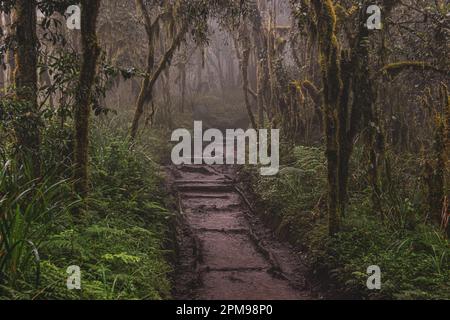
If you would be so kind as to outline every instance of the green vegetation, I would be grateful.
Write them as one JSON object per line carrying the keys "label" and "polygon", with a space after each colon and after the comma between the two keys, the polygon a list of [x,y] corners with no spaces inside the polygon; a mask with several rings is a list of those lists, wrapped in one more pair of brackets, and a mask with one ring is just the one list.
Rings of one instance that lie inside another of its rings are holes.
{"label": "green vegetation", "polygon": [[[10,161],[2,161],[0,177],[0,211],[5,219],[1,220],[1,235],[5,240],[0,248],[0,272],[1,278],[0,299],[165,299],[170,297],[171,286],[168,277],[172,269],[168,262],[169,252],[164,249],[169,242],[169,228],[172,215],[164,206],[167,200],[156,155],[160,153],[162,146],[160,137],[150,133],[146,141],[155,147],[151,149],[142,143],[137,143],[132,151],[126,137],[126,131],[118,129],[113,122],[105,123],[98,119],[93,130],[94,142],[92,146],[91,167],[92,191],[85,203],[74,197],[71,180],[60,178],[67,173],[63,169],[66,158],[60,153],[70,141],[66,140],[52,146],[61,149],[44,150],[51,160],[44,163],[45,171],[51,170],[43,180],[32,180],[30,172]],[[66,286],[67,276],[66,269],[71,265],[81,266],[82,289],[69,291]],[[42,136],[53,138],[58,129],[51,125]],[[73,215],[74,210],[81,206],[86,207],[81,216]],[[56,157],[61,159],[57,166],[52,162]],[[6,150],[2,150],[4,160]],[[115,134],[110,134],[113,127]]]}
{"label": "green vegetation", "polygon": [[[317,278],[328,279],[331,287],[353,297],[388,299],[447,299],[450,293],[450,247],[442,232],[436,228],[424,223],[427,218],[426,211],[422,204],[425,194],[423,183],[412,174],[419,166],[419,161],[407,155],[390,160],[395,177],[396,185],[387,186],[387,181],[382,195],[384,215],[374,213],[371,203],[371,194],[363,167],[358,160],[361,156],[359,150],[355,149],[355,159],[351,165],[354,173],[349,184],[351,196],[347,216],[343,220],[342,231],[332,237],[328,236],[326,225],[326,192],[325,161],[322,150],[318,148],[298,146],[293,151],[286,164],[278,177],[263,177],[247,168],[244,173],[255,196],[255,203],[258,208],[265,208],[263,215],[267,222],[275,229],[277,234],[301,248],[307,253],[309,266]],[[382,290],[369,291],[366,286],[368,276],[366,272],[369,265],[379,265],[382,273]]]}
{"label": "green vegetation", "polygon": [[[450,298],[449,280],[450,194],[450,112],[448,43],[450,6],[443,0],[428,1],[358,0],[246,0],[119,0],[1,0],[0,5],[0,299],[170,299],[171,261],[175,237],[171,199],[165,192],[161,167],[171,154],[166,141],[175,128],[191,128],[194,120],[203,120],[203,128],[229,129],[234,128],[279,129],[283,141],[280,152],[284,166],[277,177],[261,177],[247,167],[246,171],[257,205],[264,209],[264,216],[281,237],[306,250],[314,276],[331,284],[330,292],[342,291],[356,298]],[[382,272],[382,291],[368,291],[365,284],[369,265],[380,265]],[[68,266],[81,266],[82,290],[66,289]],[[371,18],[380,19],[382,28],[368,28]],[[380,6],[381,16],[369,14],[372,5]]]}

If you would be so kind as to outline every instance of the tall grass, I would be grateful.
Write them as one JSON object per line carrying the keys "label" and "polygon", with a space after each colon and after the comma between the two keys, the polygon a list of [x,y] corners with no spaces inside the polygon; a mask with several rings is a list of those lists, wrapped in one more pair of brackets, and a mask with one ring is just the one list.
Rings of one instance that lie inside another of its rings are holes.
{"label": "tall grass", "polygon": [[14,287],[20,275],[33,274],[35,285],[39,284],[40,263],[39,250],[40,245],[46,238],[52,228],[57,217],[64,214],[78,202],[71,197],[71,186],[69,181],[60,179],[55,175],[50,174],[40,179],[33,179],[31,168],[31,159],[20,165],[13,160],[5,160],[4,155],[0,172],[0,284]]}

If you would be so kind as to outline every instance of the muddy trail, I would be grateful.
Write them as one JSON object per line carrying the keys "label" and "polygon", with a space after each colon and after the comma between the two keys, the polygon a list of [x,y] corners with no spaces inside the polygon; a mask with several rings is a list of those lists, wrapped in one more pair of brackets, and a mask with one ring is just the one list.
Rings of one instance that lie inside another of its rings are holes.
{"label": "muddy trail", "polygon": [[305,276],[306,271],[300,254],[287,244],[278,242],[270,230],[266,228],[249,206],[242,192],[235,186],[236,170],[231,166],[185,165],[169,167],[172,185],[177,195],[181,221],[178,233],[179,263],[174,281],[174,299],[203,300],[231,299],[246,300],[300,300],[317,298],[308,288]]}

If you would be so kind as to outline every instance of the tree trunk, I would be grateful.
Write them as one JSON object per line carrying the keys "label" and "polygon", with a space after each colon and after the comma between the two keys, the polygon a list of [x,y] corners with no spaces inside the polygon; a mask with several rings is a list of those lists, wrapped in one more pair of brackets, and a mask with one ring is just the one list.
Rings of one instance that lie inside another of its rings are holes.
{"label": "tree trunk", "polygon": [[[242,47],[242,53],[237,55],[240,60],[240,64],[242,76],[242,86],[244,95],[244,99],[246,108],[252,128],[257,129],[258,127],[252,109],[249,99],[249,81],[248,72],[250,53],[250,40],[248,36],[247,24],[246,21],[242,21],[243,25],[242,29],[239,36],[240,47]],[[239,53],[239,48],[238,44],[236,49]]]}
{"label": "tree trunk", "polygon": [[258,111],[258,119],[259,127],[262,128],[264,127],[264,101],[263,97],[264,83],[264,77],[263,72],[264,74],[263,65],[264,63],[262,59],[259,59],[257,63],[257,76],[256,95]]}
{"label": "tree trunk", "polygon": [[[15,68],[14,53],[12,49],[8,49],[5,53],[4,61],[5,63],[4,78],[4,85],[5,91],[10,90],[14,80],[14,70]],[[5,39],[13,34],[11,21],[14,14],[14,10],[11,14],[3,13],[2,16],[2,26],[4,34]]]}
{"label": "tree trunk", "polygon": [[340,77],[341,71],[338,42],[336,35],[336,19],[335,10],[332,0],[327,0],[323,1],[319,0],[314,0],[313,4],[318,18],[318,34],[319,40],[320,62],[322,70],[324,101],[324,110],[326,147],[328,190],[328,203],[329,233],[334,234],[340,230],[340,217],[338,209],[338,171],[339,163],[338,140],[338,122],[337,115],[340,98],[342,91],[342,80]]}
{"label": "tree trunk", "polygon": [[101,0],[82,0],[81,3],[82,8],[81,13],[81,24],[82,62],[78,86],[76,90],[74,117],[75,129],[75,147],[74,158],[75,164],[74,168],[75,190],[80,196],[85,197],[88,193],[88,159],[89,137],[89,123],[92,93],[92,88],[95,78],[98,58],[100,54],[100,49],[98,45],[96,31],[97,19]]}
{"label": "tree trunk", "polygon": [[187,68],[186,66],[188,62],[187,52],[187,48],[184,48],[184,49],[182,57],[182,61],[180,65],[179,64],[180,80],[180,88],[181,94],[180,109],[181,113],[185,113],[186,90],[187,72]]}
{"label": "tree trunk", "polygon": [[204,54],[204,49],[199,47],[199,54],[197,67],[196,74],[196,90],[198,94],[202,94],[201,93],[203,85],[202,75],[203,75],[204,62],[204,58],[205,52]]}
{"label": "tree trunk", "polygon": [[222,93],[223,98],[225,98],[225,91],[226,87],[224,73],[222,65],[222,58],[221,51],[219,50],[213,50],[213,53],[216,58],[217,62],[217,63],[213,60],[215,59],[211,59],[212,64],[218,74],[219,81]]}
{"label": "tree trunk", "polygon": [[[364,25],[365,19],[366,5],[361,10],[359,24],[359,28],[352,51],[351,57],[343,57],[341,64],[342,68],[342,79],[343,85],[339,108],[339,187],[339,206],[341,216],[345,216],[348,197],[349,163],[353,149],[354,139],[359,129],[362,112],[362,110],[367,107],[363,104],[372,104],[373,95],[367,96],[368,92],[367,84],[369,80],[368,59],[368,49],[364,42],[368,36],[368,28]],[[353,105],[351,109],[351,117],[349,114],[350,91],[353,90]],[[350,125],[347,124],[350,118]]]}
{"label": "tree trunk", "polygon": [[[139,118],[142,114],[144,109],[146,93],[150,82],[150,78],[154,68],[155,58],[155,53],[154,30],[159,22],[159,18],[152,22],[143,0],[136,0],[136,5],[138,12],[144,20],[144,24],[147,36],[147,41],[148,45],[146,73],[142,81],[141,86],[138,97],[136,103],[136,113],[140,112]],[[132,137],[134,136],[133,132],[134,130],[132,128]],[[134,121],[133,124],[134,127]]]}
{"label": "tree trunk", "polygon": [[149,86],[151,74],[154,64],[154,46],[152,45],[149,49],[148,53],[147,62],[147,67],[146,74],[142,82],[141,87],[136,104],[136,110],[135,115],[132,126],[131,133],[131,137],[134,139],[137,133],[139,121],[143,113],[146,100],[147,91]]}
{"label": "tree trunk", "polygon": [[253,33],[253,37],[255,42],[256,52],[256,86],[258,117],[259,126],[262,127],[264,126],[264,92],[267,91],[268,75],[267,51],[266,42],[264,38],[261,13],[257,3],[254,2],[252,10],[253,14],[249,16],[249,19],[252,24]]}
{"label": "tree trunk", "polygon": [[181,113],[184,113],[185,111],[186,92],[186,84],[187,76],[186,69],[186,65],[183,65],[182,69],[181,70],[181,84],[180,82],[181,90]]}
{"label": "tree trunk", "polygon": [[268,29],[266,45],[267,49],[267,59],[266,61],[268,73],[268,80],[267,101],[266,110],[269,119],[272,124],[274,120],[277,110],[275,99],[275,80],[276,82],[275,75],[274,66],[273,64],[275,55],[274,32],[273,33],[274,25],[274,14],[275,2],[273,8],[269,15]]}
{"label": "tree trunk", "polygon": [[428,199],[429,215],[431,215],[431,220],[441,227],[445,232],[448,216],[448,212],[445,188],[448,177],[448,159],[449,131],[450,99],[446,85],[442,83],[439,93],[441,107],[436,108],[444,111],[436,117],[436,122],[434,132],[434,137],[432,159],[427,160],[425,166],[425,181],[428,187]]}
{"label": "tree trunk", "polygon": [[14,75],[16,90],[16,98],[21,105],[21,109],[16,126],[16,133],[18,146],[21,150],[21,155],[27,159],[32,161],[32,168],[34,176],[39,176],[40,172],[40,153],[39,114],[37,98],[37,69],[38,51],[37,53],[38,41],[36,31],[37,18],[36,13],[36,0],[17,0],[15,6],[15,20],[17,48],[15,54],[15,61],[16,67],[14,71]]}
{"label": "tree trunk", "polygon": [[152,100],[152,94],[153,88],[156,82],[161,74],[169,64],[176,50],[180,44],[184,37],[187,29],[187,25],[183,25],[176,36],[173,38],[172,43],[170,47],[165,53],[160,62],[157,68],[146,83],[144,83],[141,89],[141,93],[137,104],[131,130],[131,139],[134,140],[137,135],[140,120],[144,111],[144,105]]}
{"label": "tree trunk", "polygon": [[372,203],[374,212],[382,216],[382,209],[380,197],[379,176],[379,162],[378,155],[383,153],[384,143],[377,113],[375,109],[376,94],[370,79],[369,56],[369,48],[366,42],[369,36],[369,31],[365,25],[365,15],[368,4],[364,3],[361,9],[358,37],[356,41],[356,46],[353,50],[352,54],[353,80],[353,102],[352,111],[356,113],[352,118],[352,127],[347,144],[351,146],[358,130],[361,121],[362,119],[362,129],[363,135],[366,145],[366,151],[368,162],[368,175],[372,190]]}

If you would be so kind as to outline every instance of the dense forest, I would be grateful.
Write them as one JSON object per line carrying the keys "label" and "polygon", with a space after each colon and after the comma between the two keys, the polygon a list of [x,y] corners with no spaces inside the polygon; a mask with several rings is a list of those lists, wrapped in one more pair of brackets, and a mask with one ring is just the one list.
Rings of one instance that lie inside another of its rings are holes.
{"label": "dense forest", "polygon": [[[93,299],[97,300],[136,299],[450,299],[449,191],[450,183],[450,40],[450,4],[445,0],[0,0],[0,299]],[[231,165],[186,160],[181,164],[173,161],[174,131],[193,132],[199,122],[216,137],[232,128],[250,145],[241,160]],[[273,175],[263,175],[259,169],[268,163],[251,164],[251,131],[271,134],[272,141],[259,140],[255,149],[279,150],[279,171]],[[274,128],[279,130],[279,140],[275,140]]]}

